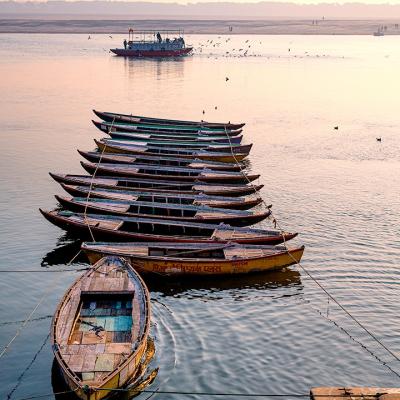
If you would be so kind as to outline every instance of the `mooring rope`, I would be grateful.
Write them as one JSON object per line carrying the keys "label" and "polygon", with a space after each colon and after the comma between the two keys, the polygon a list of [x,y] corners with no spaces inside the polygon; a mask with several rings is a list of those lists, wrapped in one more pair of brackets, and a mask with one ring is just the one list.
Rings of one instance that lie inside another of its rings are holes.
{"label": "mooring rope", "polygon": [[[87,210],[92,189],[94,180],[99,167],[102,161],[102,158],[106,149],[107,145],[105,142],[99,158],[97,162],[95,170],[91,177],[88,194],[87,194],[85,206],[84,211],[84,221],[86,224],[90,233],[93,242],[96,242],[88,220],[87,219]],[[109,129],[110,133],[113,128],[113,124],[114,126],[116,116],[114,116],[113,120]]]}
{"label": "mooring rope", "polygon": [[[62,274],[58,274],[58,279],[53,279],[50,283],[45,292],[33,309],[22,323],[17,330],[15,334],[11,339],[5,346],[0,353],[0,359],[1,359],[21,332],[22,330],[31,319],[31,318],[47,296],[48,296],[50,292],[54,287],[60,278],[61,278]],[[52,276],[56,277],[57,275],[56,273],[55,275]]]}
{"label": "mooring rope", "polygon": [[[272,210],[269,216],[273,218],[272,221],[281,233],[284,247],[287,249],[287,253],[294,262],[294,264],[298,265],[306,274],[328,297],[331,300],[352,320],[363,330],[377,343],[393,357],[396,361],[400,361],[400,358],[392,351],[355,317],[332,295],[328,291],[317,279],[313,277],[311,273],[302,265],[300,261],[295,258],[291,253],[287,246],[285,235],[285,232],[282,228],[278,221],[273,215]],[[241,172],[253,188],[255,193],[259,193],[257,189],[244,172],[239,163],[233,152],[232,145],[231,148],[231,153],[236,162],[239,167]],[[230,137],[225,126],[225,132],[231,146],[231,141]],[[400,374],[391,369],[392,372],[400,379]],[[268,207],[264,199],[261,197],[263,205],[267,208]]]}
{"label": "mooring rope", "polygon": [[13,388],[7,395],[7,400],[10,400],[13,394],[21,384],[23,379],[25,375],[30,369],[35,362],[37,358],[47,343],[49,338],[50,338],[51,333],[49,332],[46,336],[44,340],[39,348],[36,352],[31,360],[17,379],[17,382]]}

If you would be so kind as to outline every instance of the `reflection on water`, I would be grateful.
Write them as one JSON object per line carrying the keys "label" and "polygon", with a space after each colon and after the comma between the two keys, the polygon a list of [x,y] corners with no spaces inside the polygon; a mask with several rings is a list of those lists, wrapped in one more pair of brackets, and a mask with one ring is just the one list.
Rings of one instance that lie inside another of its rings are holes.
{"label": "reflection on water", "polygon": [[[282,269],[284,270],[273,271],[243,275],[206,277],[187,277],[178,279],[174,276],[163,278],[152,276],[145,276],[145,280],[148,287],[151,292],[156,292],[164,296],[172,296],[176,298],[183,297],[189,299],[216,300],[224,299],[228,296],[238,300],[244,300],[248,298],[245,289],[249,289],[262,291],[267,290],[272,290],[288,286],[292,287],[297,286],[297,289],[301,289],[301,276],[298,271],[290,269]],[[252,296],[256,296],[253,291]]]}
{"label": "reflection on water", "polygon": [[[62,192],[47,172],[82,173],[76,148],[90,150],[99,134],[90,122],[93,108],[169,118],[245,121],[244,143],[254,142],[250,159],[253,172],[261,174],[262,195],[286,230],[301,232],[296,242],[306,244],[304,266],[367,327],[394,352],[400,351],[398,328],[400,195],[400,115],[398,110],[400,87],[400,37],[334,36],[254,36],[232,35],[227,43],[211,35],[191,36],[187,41],[203,48],[202,54],[177,61],[125,60],[106,53],[112,44],[108,35],[94,35],[89,42],[86,35],[0,35],[0,119],[2,123],[0,169],[0,224],[1,259],[5,269],[63,269],[79,250],[79,244],[43,219],[36,209],[55,207],[53,194]],[[294,266],[284,271],[244,277],[162,281],[147,277],[152,299],[152,332],[157,350],[151,368],[161,368],[152,388],[168,391],[188,391],[264,393],[308,393],[311,385],[350,385],[397,386],[396,377],[355,341],[314,309],[329,310],[329,318],[345,328],[350,335],[391,366],[394,361],[363,332],[327,302],[326,296]],[[6,398],[48,334],[51,316],[65,291],[78,276],[78,272],[64,272],[56,285],[54,273],[0,275],[0,321],[24,321],[44,293],[51,291],[0,361],[0,398]],[[13,394],[12,400],[51,392],[52,348],[45,346]],[[0,347],[7,345],[19,324],[0,324]],[[247,57],[236,57],[240,49],[251,44]],[[181,396],[170,395],[167,400],[182,400]],[[87,264],[84,255],[74,262]],[[120,43],[124,36],[113,37]]]}
{"label": "reflection on water", "polygon": [[71,241],[72,237],[67,233],[58,238],[57,247],[47,253],[42,259],[41,266],[49,266],[62,265],[69,264],[73,259],[73,263],[81,263],[87,261],[86,257],[80,252],[81,242],[76,240]]}
{"label": "reflection on water", "polygon": [[186,63],[190,63],[192,58],[188,57],[161,59],[135,59],[115,56],[115,62],[123,63],[126,76],[130,79],[133,79],[139,76],[141,77],[144,75],[158,79],[162,78],[163,82],[166,79],[181,79],[183,76],[185,71]]}
{"label": "reflection on water", "polygon": [[[148,274],[143,277],[151,293],[158,293],[164,296],[172,296],[178,298],[182,296],[189,298],[194,297],[200,297],[205,300],[218,300],[218,292],[224,292],[225,297],[228,293],[237,300],[241,300],[241,294],[243,289],[265,290],[271,290],[288,286],[297,286],[301,289],[301,276],[299,272],[290,268],[286,268],[282,270],[270,271],[258,273],[232,276],[214,276],[184,277],[164,276],[160,277]],[[84,253],[80,251],[82,241],[76,240],[71,242],[71,236],[67,233],[59,237],[56,247],[44,256],[41,263],[42,266],[52,266],[69,264],[73,260],[72,265],[85,263],[89,262]]]}

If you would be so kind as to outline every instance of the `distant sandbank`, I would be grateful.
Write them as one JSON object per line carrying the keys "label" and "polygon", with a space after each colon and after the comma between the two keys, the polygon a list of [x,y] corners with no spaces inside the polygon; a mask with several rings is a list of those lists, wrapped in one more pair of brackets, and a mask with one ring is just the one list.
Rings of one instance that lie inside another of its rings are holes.
{"label": "distant sandbank", "polygon": [[76,19],[24,18],[14,18],[0,19],[0,33],[82,33],[86,34],[107,33],[126,33],[131,26],[139,30],[184,29],[187,34],[260,34],[289,35],[295,34],[300,35],[371,35],[381,27],[386,35],[400,35],[399,22],[392,20],[320,20],[306,19],[301,20],[289,19],[251,20],[204,20],[200,19],[186,20],[178,19],[174,20],[154,19],[142,20],[102,19]]}

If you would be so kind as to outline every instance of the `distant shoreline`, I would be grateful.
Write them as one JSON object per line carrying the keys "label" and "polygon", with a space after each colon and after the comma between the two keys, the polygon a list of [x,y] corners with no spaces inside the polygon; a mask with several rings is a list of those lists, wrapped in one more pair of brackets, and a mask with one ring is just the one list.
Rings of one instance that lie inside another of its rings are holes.
{"label": "distant shoreline", "polygon": [[[372,35],[379,27],[383,27],[385,35],[400,35],[399,23],[394,20],[317,20],[307,19],[297,20],[293,19],[247,20],[215,20],[205,19],[181,20],[177,19],[171,20],[154,19],[150,20],[123,20],[115,19],[111,20],[103,19],[51,19],[29,18],[9,18],[0,20],[0,33],[21,33],[32,34],[36,33],[51,34],[125,34],[132,25],[137,30],[183,29],[186,34],[226,34],[230,35],[243,34],[288,35]],[[228,28],[232,26],[232,32]]]}

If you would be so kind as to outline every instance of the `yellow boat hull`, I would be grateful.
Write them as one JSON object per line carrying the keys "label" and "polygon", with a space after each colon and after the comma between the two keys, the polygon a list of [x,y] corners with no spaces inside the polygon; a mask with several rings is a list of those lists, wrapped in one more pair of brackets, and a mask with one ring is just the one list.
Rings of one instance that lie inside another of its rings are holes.
{"label": "yellow boat hull", "polygon": [[[222,260],[214,261],[197,259],[193,260],[169,260],[161,258],[159,259],[128,256],[120,254],[120,256],[126,258],[129,263],[140,273],[153,273],[159,275],[221,275],[244,274],[280,269],[300,262],[302,256],[304,251],[304,247],[299,247],[286,252],[280,253],[270,256],[254,258]],[[107,254],[102,252],[95,252],[86,248],[85,251],[91,263],[96,262]]]}
{"label": "yellow boat hull", "polygon": [[[140,345],[134,357],[132,357],[124,363],[118,371],[111,375],[109,379],[101,386],[97,387],[89,387],[88,391],[72,377],[68,370],[61,367],[60,370],[67,384],[81,400],[100,400],[106,397],[109,397],[117,392],[108,389],[118,389],[124,387],[135,375],[145,354],[147,346],[147,341],[143,341]],[[56,355],[56,357],[61,365],[61,360]]]}

